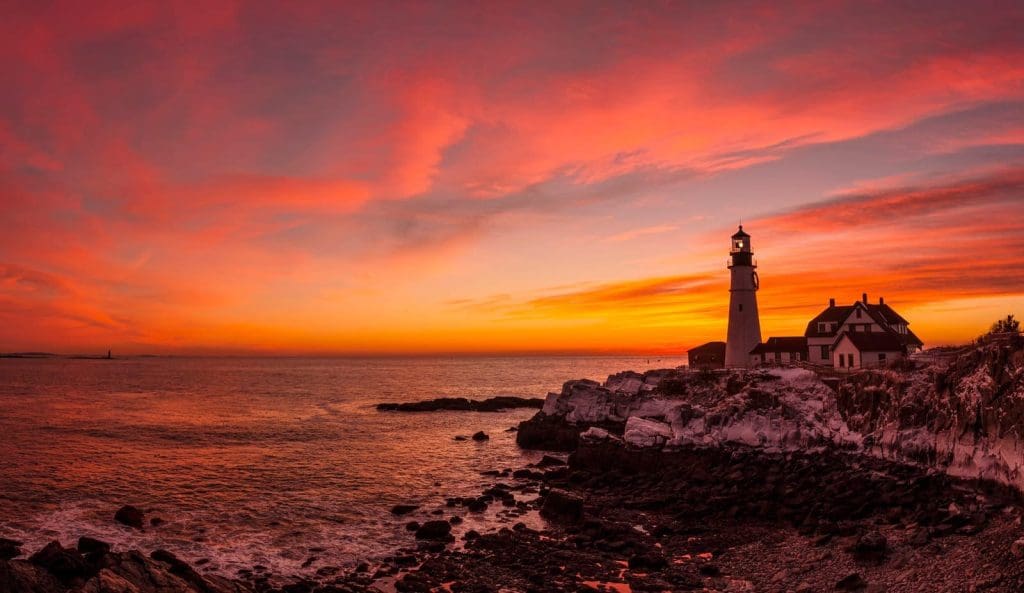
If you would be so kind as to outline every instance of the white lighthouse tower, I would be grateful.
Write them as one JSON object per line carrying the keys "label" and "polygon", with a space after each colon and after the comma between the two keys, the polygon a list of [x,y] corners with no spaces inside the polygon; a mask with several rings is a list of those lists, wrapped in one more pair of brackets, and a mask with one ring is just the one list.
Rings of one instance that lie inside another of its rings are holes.
{"label": "white lighthouse tower", "polygon": [[750,237],[740,224],[738,231],[732,237],[729,268],[731,272],[730,303],[725,362],[725,367],[748,367],[750,362],[750,353],[761,341],[761,335],[756,295],[759,283],[750,243]]}

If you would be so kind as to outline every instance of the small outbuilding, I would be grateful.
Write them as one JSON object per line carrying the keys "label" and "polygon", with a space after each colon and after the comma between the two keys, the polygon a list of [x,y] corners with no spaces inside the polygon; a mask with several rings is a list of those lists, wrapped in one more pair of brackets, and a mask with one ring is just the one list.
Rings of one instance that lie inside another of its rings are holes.
{"label": "small outbuilding", "polygon": [[807,361],[808,357],[808,341],[806,337],[798,336],[794,337],[770,337],[767,342],[760,343],[750,352],[751,360],[751,366],[782,364]]}
{"label": "small outbuilding", "polygon": [[689,366],[693,368],[710,369],[724,368],[725,364],[726,342],[714,341],[695,347],[687,352]]}

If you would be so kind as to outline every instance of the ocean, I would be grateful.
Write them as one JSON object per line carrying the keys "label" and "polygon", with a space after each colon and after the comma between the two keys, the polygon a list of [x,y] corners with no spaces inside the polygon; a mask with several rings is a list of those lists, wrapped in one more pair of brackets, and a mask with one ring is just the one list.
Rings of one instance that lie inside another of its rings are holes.
{"label": "ocean", "polygon": [[[446,397],[484,398],[499,395],[542,397],[574,377],[601,380],[615,371],[673,367],[686,363],[682,358],[575,357],[349,358],[215,358],[156,357],[106,360],[58,359],[0,359],[0,536],[21,540],[31,552],[53,539],[72,546],[82,534],[113,543],[116,549],[168,549],[205,570],[228,576],[260,564],[277,575],[298,575],[383,557],[413,541],[403,524],[410,520],[424,520],[450,496],[476,496],[488,482],[481,471],[522,467],[539,459],[540,453],[519,451],[510,428],[536,411],[396,413],[375,411],[374,404]],[[125,503],[137,506],[166,523],[139,531],[114,523],[113,514]],[[491,527],[502,520],[495,510],[467,520],[462,529]],[[393,504],[422,504],[419,512],[398,519],[389,513]],[[481,430],[492,438],[483,442],[453,440]]]}

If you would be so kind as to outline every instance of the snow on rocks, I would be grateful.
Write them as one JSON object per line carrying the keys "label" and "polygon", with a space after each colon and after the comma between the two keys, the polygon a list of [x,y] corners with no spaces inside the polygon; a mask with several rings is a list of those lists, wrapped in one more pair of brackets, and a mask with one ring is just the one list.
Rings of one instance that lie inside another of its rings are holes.
{"label": "snow on rocks", "polygon": [[620,440],[619,438],[613,435],[606,430],[598,427],[591,427],[582,433],[581,433],[579,438],[583,440],[595,442],[611,440]]}
{"label": "snow on rocks", "polygon": [[627,419],[625,427],[624,438],[625,442],[631,445],[639,447],[660,447],[673,438],[673,431],[671,426],[667,423],[655,420],[646,419],[638,416],[632,416]]}
{"label": "snow on rocks", "polygon": [[625,425],[623,440],[631,447],[744,446],[773,451],[809,450],[824,447],[845,449],[900,462],[924,465],[958,477],[992,480],[1024,489],[1024,337],[1016,342],[983,346],[963,354],[946,366],[864,371],[845,376],[837,388],[826,386],[815,372],[801,368],[760,369],[712,374],[681,370],[665,370],[643,373],[625,372],[610,376],[604,384],[589,380],[567,381],[560,393],[549,394],[543,410],[548,420],[583,430],[596,424],[582,435],[585,440],[597,441],[615,438],[605,429]]}

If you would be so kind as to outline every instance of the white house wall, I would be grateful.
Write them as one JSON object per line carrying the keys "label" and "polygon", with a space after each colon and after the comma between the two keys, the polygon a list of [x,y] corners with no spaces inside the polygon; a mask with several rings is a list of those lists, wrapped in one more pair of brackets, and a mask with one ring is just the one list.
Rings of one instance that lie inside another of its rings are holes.
{"label": "white house wall", "polygon": [[[861,354],[848,338],[844,337],[836,346],[833,353],[833,365],[835,368],[849,368],[849,355],[853,354],[853,367],[861,367]],[[839,365],[841,360],[843,364],[842,367]]]}

